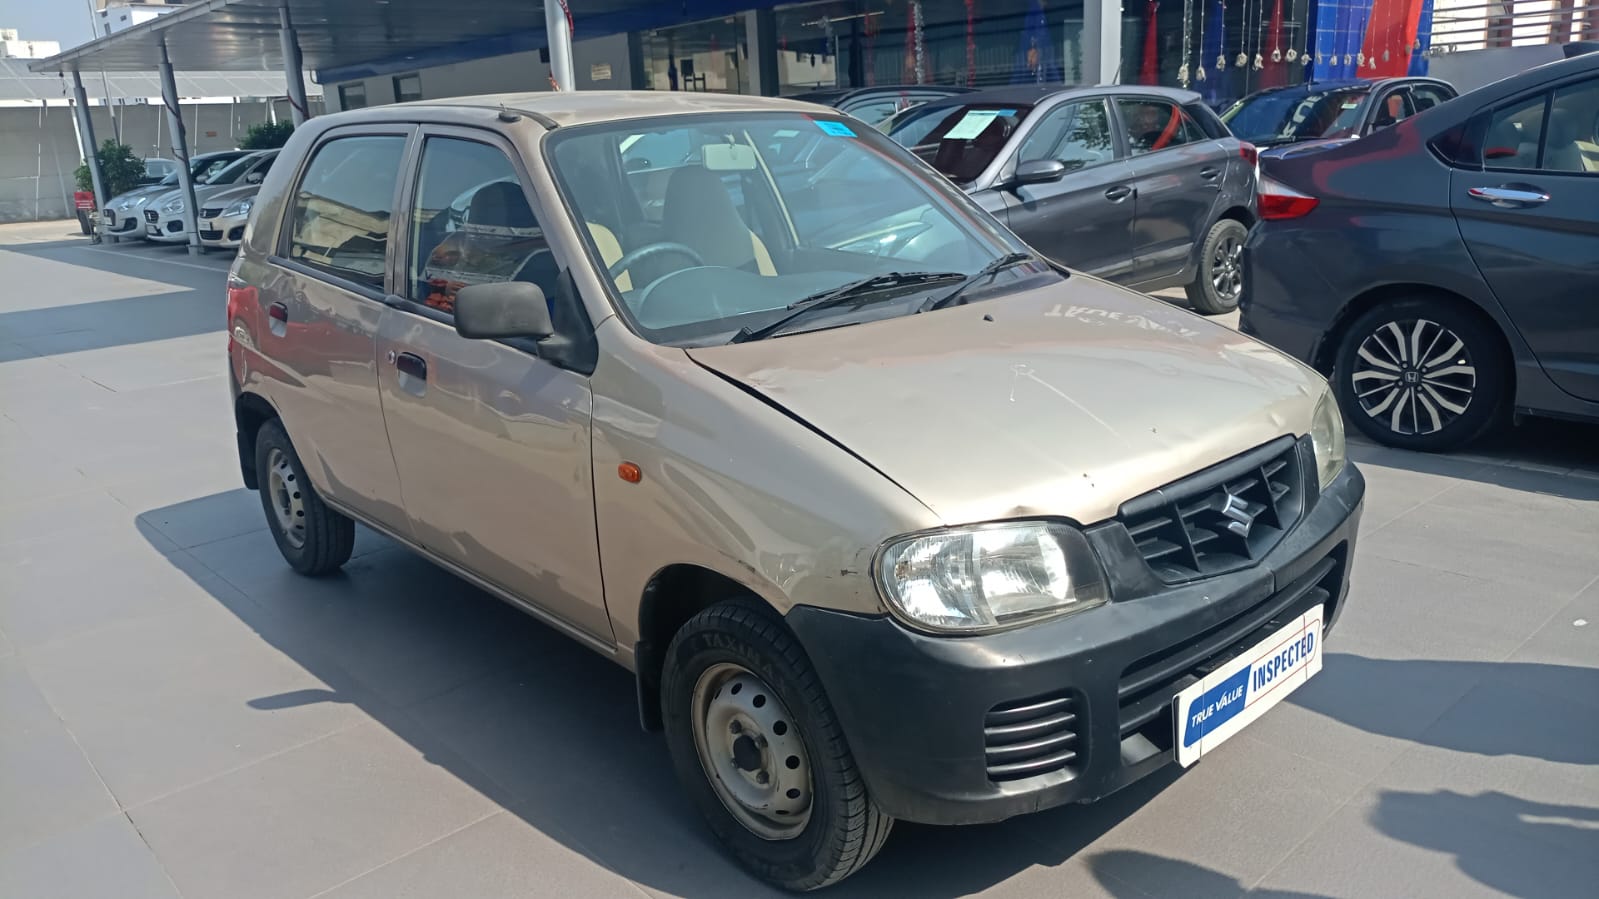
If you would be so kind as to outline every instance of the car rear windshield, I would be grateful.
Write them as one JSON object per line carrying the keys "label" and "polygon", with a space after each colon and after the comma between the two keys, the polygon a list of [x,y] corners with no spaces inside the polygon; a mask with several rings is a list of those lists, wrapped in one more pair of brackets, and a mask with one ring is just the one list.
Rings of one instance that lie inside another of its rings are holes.
{"label": "car rear windshield", "polygon": [[940,105],[926,109],[921,115],[912,114],[895,124],[888,135],[958,184],[975,180],[994,161],[1031,110],[1031,106],[1023,104],[975,103],[956,105]]}
{"label": "car rear windshield", "polygon": [[1261,145],[1336,136],[1354,130],[1358,124],[1360,106],[1371,90],[1363,86],[1336,90],[1307,93],[1295,91],[1261,93],[1239,100],[1223,114],[1222,119],[1232,133],[1242,139]]}

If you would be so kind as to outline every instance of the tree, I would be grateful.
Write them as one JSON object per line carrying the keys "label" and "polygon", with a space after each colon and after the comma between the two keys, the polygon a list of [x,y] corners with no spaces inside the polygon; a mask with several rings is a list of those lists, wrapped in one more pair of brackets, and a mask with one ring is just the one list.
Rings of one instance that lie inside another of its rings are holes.
{"label": "tree", "polygon": [[282,121],[273,123],[263,123],[251,126],[240,145],[240,149],[250,150],[279,149],[287,142],[294,128],[292,122]]}
{"label": "tree", "polygon": [[[131,147],[108,137],[96,153],[102,177],[109,196],[114,197],[139,187],[145,172],[144,162],[135,155]],[[89,167],[85,164],[78,167],[75,173],[75,179],[79,190],[92,191],[93,182]]]}

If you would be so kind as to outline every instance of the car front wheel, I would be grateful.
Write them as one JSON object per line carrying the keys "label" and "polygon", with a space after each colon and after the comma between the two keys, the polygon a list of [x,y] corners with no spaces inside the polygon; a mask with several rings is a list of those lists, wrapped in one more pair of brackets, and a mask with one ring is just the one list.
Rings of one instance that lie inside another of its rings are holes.
{"label": "car front wheel", "polygon": [[354,540],[354,524],[352,520],[327,506],[312,487],[282,425],[273,420],[262,425],[256,435],[256,470],[260,496],[271,533],[285,559],[296,572],[309,576],[325,575],[339,569],[352,556]]}
{"label": "car front wheel", "polygon": [[1385,445],[1420,451],[1441,451],[1457,448],[1479,437],[1498,420],[1508,388],[1508,361],[1497,335],[1479,317],[1452,304],[1432,298],[1416,298],[1382,304],[1364,313],[1345,331],[1337,352],[1334,379],[1341,407],[1356,426],[1369,437]]}
{"label": "car front wheel", "polygon": [[720,842],[742,865],[764,880],[790,890],[813,890],[838,882],[865,865],[882,848],[894,820],[878,810],[867,791],[834,713],[804,652],[775,615],[757,601],[738,600],[714,604],[689,620],[669,644],[662,685],[662,710],[667,739],[676,772]]}

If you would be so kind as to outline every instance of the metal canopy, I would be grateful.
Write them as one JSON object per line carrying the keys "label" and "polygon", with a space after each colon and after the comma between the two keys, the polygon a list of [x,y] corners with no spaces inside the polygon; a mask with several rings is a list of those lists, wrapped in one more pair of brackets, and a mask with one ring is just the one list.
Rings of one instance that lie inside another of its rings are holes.
{"label": "metal canopy", "polygon": [[[467,45],[511,34],[537,39],[543,47],[544,5],[533,0],[201,0],[179,10],[32,64],[33,72],[108,71],[152,71],[159,65],[163,42],[176,69],[212,71],[257,71],[283,68],[279,12],[286,7],[297,34],[305,68],[319,70],[425,54],[454,45]],[[771,4],[774,0],[569,0],[577,37],[591,37],[727,14],[742,9]]]}

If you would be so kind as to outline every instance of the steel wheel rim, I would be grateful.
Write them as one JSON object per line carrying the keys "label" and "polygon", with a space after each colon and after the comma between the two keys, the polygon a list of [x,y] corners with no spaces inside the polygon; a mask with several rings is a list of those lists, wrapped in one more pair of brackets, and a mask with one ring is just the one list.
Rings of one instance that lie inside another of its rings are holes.
{"label": "steel wheel rim", "polygon": [[1468,346],[1454,331],[1430,319],[1390,321],[1368,334],[1358,348],[1350,377],[1354,395],[1363,412],[1396,434],[1403,436],[1427,436],[1445,429],[1468,411],[1477,385],[1476,368]]}
{"label": "steel wheel rim", "polygon": [[274,448],[269,451],[268,459],[267,494],[279,531],[287,542],[297,549],[306,543],[306,527],[305,506],[300,485],[287,455],[280,449]]}
{"label": "steel wheel rim", "polygon": [[1243,245],[1236,237],[1228,236],[1218,243],[1211,256],[1211,283],[1218,296],[1229,301],[1238,299],[1241,295],[1243,286],[1242,255]]}
{"label": "steel wheel rim", "polygon": [[695,747],[708,780],[723,805],[744,827],[759,838],[773,842],[799,837],[809,821],[812,807],[811,767],[796,723],[774,691],[746,668],[732,663],[718,663],[701,674],[693,689],[691,715]]}

